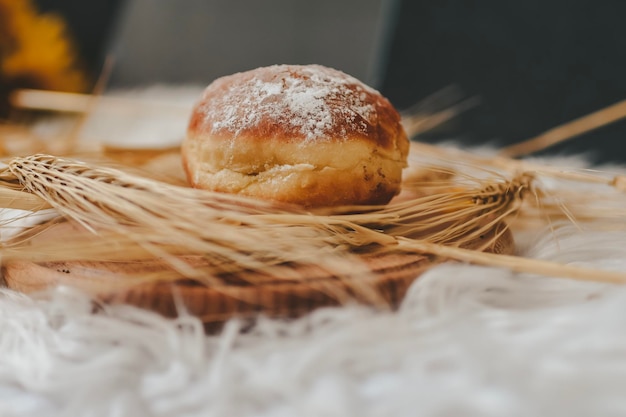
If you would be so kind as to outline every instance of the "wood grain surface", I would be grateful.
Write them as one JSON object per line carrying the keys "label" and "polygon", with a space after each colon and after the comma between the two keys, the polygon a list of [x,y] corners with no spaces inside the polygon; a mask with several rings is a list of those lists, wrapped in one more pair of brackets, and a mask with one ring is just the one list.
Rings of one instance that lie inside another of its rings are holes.
{"label": "wood grain surface", "polygon": [[[422,254],[395,252],[385,253],[355,255],[355,272],[351,275],[338,277],[329,272],[323,265],[308,264],[293,266],[288,277],[269,275],[258,277],[259,272],[242,271],[235,276],[221,275],[210,286],[182,276],[170,281],[150,280],[137,283],[130,278],[158,272],[168,268],[163,260],[112,262],[86,261],[43,262],[14,261],[3,265],[3,277],[8,287],[24,293],[35,293],[60,285],[75,287],[89,293],[97,302],[111,304],[124,303],[155,311],[174,318],[182,309],[207,323],[220,322],[233,316],[248,317],[261,313],[275,317],[297,317],[319,307],[336,305],[349,301],[393,308],[399,304],[411,283],[425,271],[446,260]],[[54,227],[34,239],[58,239],[60,245],[69,233],[81,232],[65,222]],[[515,247],[511,234],[508,230],[484,250],[497,253],[511,253]],[[198,267],[204,266],[202,258],[188,257],[187,261]],[[485,240],[493,238],[502,225],[483,237]],[[358,288],[374,290],[376,297],[371,297],[372,292],[360,292]],[[476,248],[484,246],[484,241],[477,241],[472,245]],[[357,265],[371,271],[366,274]]]}

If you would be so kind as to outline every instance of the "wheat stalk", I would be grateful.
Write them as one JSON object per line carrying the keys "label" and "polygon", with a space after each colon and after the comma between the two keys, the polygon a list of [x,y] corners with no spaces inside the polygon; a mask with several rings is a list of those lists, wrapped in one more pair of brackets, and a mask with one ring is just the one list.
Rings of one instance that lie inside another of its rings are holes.
{"label": "wheat stalk", "polygon": [[[427,238],[436,243],[446,243],[462,238],[471,227],[483,224],[485,218],[500,220],[511,213],[531,188],[532,176],[523,173],[509,181],[494,182],[476,189],[464,189],[454,192],[423,196],[405,202],[382,207],[348,208],[352,211],[359,210],[365,213],[314,215],[296,207],[261,201],[167,184],[111,168],[90,166],[84,163],[45,155],[37,155],[30,157],[12,159],[3,175],[5,184],[16,187],[15,180],[27,191],[46,201],[50,205],[89,229],[125,230],[130,227],[144,226],[148,230],[162,230],[163,237],[153,239],[162,244],[169,244],[170,234],[183,231],[190,235],[201,233],[202,225],[215,223],[216,227],[235,228],[241,233],[240,225],[246,225],[246,230],[265,226],[271,231],[285,226],[292,236],[303,227],[314,240],[319,234],[310,235],[311,230],[324,231],[325,240],[336,237],[333,243],[339,245],[349,240],[351,246],[390,243],[390,236],[424,232],[442,225],[463,222],[469,226],[464,230],[441,237],[437,234],[429,234]],[[373,230],[384,226],[386,234],[381,234]],[[252,250],[244,244],[242,251]],[[12,183],[7,175],[15,177]]]}
{"label": "wheat stalk", "polygon": [[452,164],[480,167],[481,170],[485,170],[489,167],[509,173],[528,172],[535,175],[585,183],[606,185],[620,191],[626,191],[626,176],[588,169],[572,169],[544,164],[523,160],[518,160],[496,155],[484,156],[456,148],[446,148],[420,142],[411,142],[411,153],[424,155],[439,158]]}
{"label": "wheat stalk", "polygon": [[[488,255],[461,247],[502,222],[505,217],[517,212],[529,193],[539,198],[533,184],[534,177],[525,172],[511,180],[484,184],[478,188],[422,197],[384,207],[364,207],[362,212],[354,212],[355,208],[339,208],[336,213],[312,214],[295,207],[171,185],[106,167],[95,167],[76,161],[44,155],[13,159],[0,177],[6,190],[13,192],[18,185],[94,234],[94,240],[84,233],[80,239],[63,243],[66,247],[53,254],[52,245],[28,246],[28,235],[2,248],[5,259],[63,259],[71,251],[76,251],[75,258],[103,259],[109,256],[113,259],[163,258],[177,273],[196,278],[207,285],[216,284],[210,279],[217,274],[248,270],[270,273],[284,266],[286,271],[295,263],[317,263],[325,265],[335,276],[367,275],[366,269],[359,270],[358,257],[351,256],[351,250],[381,251],[398,250],[410,253],[427,253],[440,257],[487,265],[507,267],[517,271],[606,282],[626,282],[624,274],[566,266],[556,263],[499,255]],[[196,268],[180,256],[195,254],[210,260],[210,267]],[[143,279],[174,279],[179,276],[165,271]],[[372,288],[366,289],[363,279],[355,290],[369,292],[369,297],[376,298]],[[116,250],[110,250],[111,242],[117,242]]]}
{"label": "wheat stalk", "polygon": [[19,186],[94,233],[112,232],[135,242],[149,253],[162,252],[161,248],[175,248],[178,253],[211,255],[222,265],[236,265],[249,269],[261,269],[287,262],[306,262],[311,253],[343,253],[348,249],[394,245],[396,236],[419,236],[433,243],[464,244],[468,233],[481,234],[515,210],[511,205],[523,196],[523,188],[529,186],[524,176],[507,183],[449,194],[423,196],[410,201],[385,207],[361,208],[365,213],[331,214],[313,214],[294,207],[167,184],[107,167],[95,167],[76,161],[44,155],[12,159],[0,177],[6,186],[13,189]]}
{"label": "wheat stalk", "polygon": [[565,141],[618,121],[626,117],[626,99],[619,102],[551,129],[533,138],[511,145],[500,150],[500,155],[511,157],[517,157],[527,155],[544,149]]}

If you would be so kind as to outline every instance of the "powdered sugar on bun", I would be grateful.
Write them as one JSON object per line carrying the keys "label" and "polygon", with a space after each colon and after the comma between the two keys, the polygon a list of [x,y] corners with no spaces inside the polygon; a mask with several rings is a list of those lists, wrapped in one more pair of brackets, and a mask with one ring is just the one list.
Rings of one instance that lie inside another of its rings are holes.
{"label": "powdered sugar on bun", "polygon": [[300,66],[292,65],[277,65],[223,77],[213,82],[205,91],[192,120],[192,128],[216,135],[238,136],[261,133],[265,137],[272,134],[287,135],[293,139],[318,140],[338,140],[356,135],[368,137],[379,123],[380,109],[389,105],[377,91],[367,86],[355,78],[337,70],[317,65]]}

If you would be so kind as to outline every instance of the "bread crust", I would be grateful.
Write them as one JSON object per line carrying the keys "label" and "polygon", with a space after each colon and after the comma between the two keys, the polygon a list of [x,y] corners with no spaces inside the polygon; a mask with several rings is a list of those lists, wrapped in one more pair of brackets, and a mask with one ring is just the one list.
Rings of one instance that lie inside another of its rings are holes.
{"label": "bread crust", "polygon": [[294,66],[283,65],[261,68],[220,78],[209,85],[193,111],[182,150],[184,167],[191,186],[298,204],[309,207],[361,204],[384,204],[399,192],[402,170],[406,164],[409,143],[395,108],[379,93],[340,71],[318,66]]}

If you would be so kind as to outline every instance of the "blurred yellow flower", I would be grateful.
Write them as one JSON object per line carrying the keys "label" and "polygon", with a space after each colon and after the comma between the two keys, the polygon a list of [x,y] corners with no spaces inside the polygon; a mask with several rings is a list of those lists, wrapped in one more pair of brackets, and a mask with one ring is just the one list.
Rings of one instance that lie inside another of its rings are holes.
{"label": "blurred yellow flower", "polygon": [[53,14],[38,14],[36,9],[31,0],[0,0],[0,83],[13,87],[25,87],[74,92],[83,91],[87,85],[86,75],[77,66],[77,56],[75,47],[70,40],[63,19]]}

